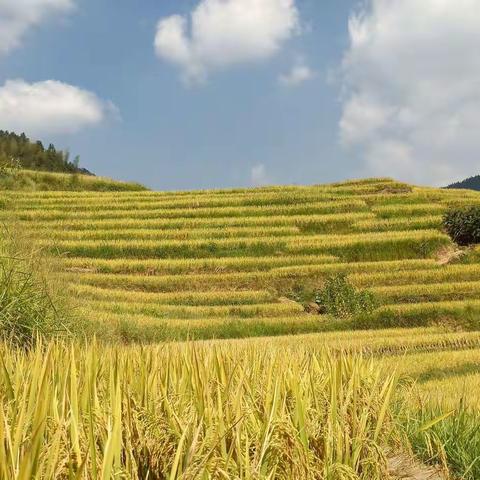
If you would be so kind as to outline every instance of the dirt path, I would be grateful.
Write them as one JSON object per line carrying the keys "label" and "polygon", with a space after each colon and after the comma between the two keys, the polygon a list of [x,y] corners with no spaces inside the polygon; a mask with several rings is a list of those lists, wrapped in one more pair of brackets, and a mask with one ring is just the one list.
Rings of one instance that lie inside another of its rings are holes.
{"label": "dirt path", "polygon": [[398,454],[400,455],[393,456],[388,459],[388,469],[391,476],[396,479],[413,480],[448,480],[449,477],[439,470],[426,466],[403,454]]}

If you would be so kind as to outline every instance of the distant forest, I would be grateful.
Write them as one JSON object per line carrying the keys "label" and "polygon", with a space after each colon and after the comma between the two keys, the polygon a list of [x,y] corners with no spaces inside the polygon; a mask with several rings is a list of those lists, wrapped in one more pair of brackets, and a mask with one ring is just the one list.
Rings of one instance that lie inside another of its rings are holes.
{"label": "distant forest", "polygon": [[6,131],[0,130],[0,164],[17,164],[22,168],[42,171],[72,173],[79,173],[89,175],[93,175],[89,170],[79,167],[79,156],[75,157],[73,161],[70,161],[68,151],[57,150],[52,143],[46,149],[41,141],[32,142],[24,133],[19,135],[15,133]]}
{"label": "distant forest", "polygon": [[480,191],[480,175],[476,175],[478,176],[473,176],[466,179],[462,181],[450,184],[445,188],[452,188],[469,189],[473,190]]}

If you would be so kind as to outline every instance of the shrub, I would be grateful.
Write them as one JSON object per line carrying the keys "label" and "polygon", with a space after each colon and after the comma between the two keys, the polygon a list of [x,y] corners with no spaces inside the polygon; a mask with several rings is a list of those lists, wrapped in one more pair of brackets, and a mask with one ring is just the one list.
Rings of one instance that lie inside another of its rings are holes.
{"label": "shrub", "polygon": [[472,207],[450,209],[444,216],[443,223],[445,229],[454,242],[462,246],[478,243],[480,243],[480,206],[470,206]]}
{"label": "shrub", "polygon": [[377,304],[376,300],[373,294],[366,290],[357,290],[347,279],[345,274],[339,274],[328,277],[322,290],[316,293],[315,302],[321,307],[321,312],[332,315],[336,317],[345,318],[358,314],[365,313],[370,313],[376,308]]}

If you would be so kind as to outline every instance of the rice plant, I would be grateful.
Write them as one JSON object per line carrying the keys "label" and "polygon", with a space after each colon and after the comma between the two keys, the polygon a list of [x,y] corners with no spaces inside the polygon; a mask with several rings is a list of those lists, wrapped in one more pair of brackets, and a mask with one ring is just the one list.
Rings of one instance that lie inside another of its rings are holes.
{"label": "rice plant", "polygon": [[402,449],[391,409],[396,383],[396,375],[384,373],[370,361],[357,356],[334,355],[324,351],[313,355],[306,352],[287,353],[271,347],[259,355],[255,349],[240,348],[180,346],[105,348],[99,354],[99,345],[80,346],[56,343],[39,344],[29,351],[15,350],[1,344],[0,395],[0,476],[1,480],[76,478],[81,479],[152,478],[333,479],[388,479],[387,452]]}

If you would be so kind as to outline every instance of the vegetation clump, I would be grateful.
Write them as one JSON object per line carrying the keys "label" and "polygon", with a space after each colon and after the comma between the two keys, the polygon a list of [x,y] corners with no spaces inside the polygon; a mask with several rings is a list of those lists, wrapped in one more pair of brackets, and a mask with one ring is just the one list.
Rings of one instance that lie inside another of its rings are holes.
{"label": "vegetation clump", "polygon": [[20,163],[14,158],[9,158],[0,156],[0,177],[15,176],[18,171],[20,168]]}
{"label": "vegetation clump", "polygon": [[377,306],[377,302],[372,292],[365,290],[358,290],[349,282],[345,274],[341,273],[328,277],[322,289],[315,296],[315,302],[320,306],[320,312],[341,318],[346,318],[358,314],[371,313]]}
{"label": "vegetation clump", "polygon": [[59,301],[56,300],[54,290],[47,280],[47,277],[42,265],[42,259],[39,253],[20,246],[17,240],[2,232],[4,237],[0,243],[0,338],[21,346],[29,346],[38,336],[48,336],[70,332],[67,324],[63,317],[64,313]]}
{"label": "vegetation clump", "polygon": [[416,408],[408,408],[406,418],[401,421],[405,426],[407,435],[414,451],[418,457],[431,464],[441,464],[453,474],[455,478],[460,478],[466,480],[475,480],[480,478],[480,416],[477,410],[468,408],[463,405],[463,398],[457,408],[446,413],[443,405],[424,405],[420,401]]}
{"label": "vegetation clump", "polygon": [[459,245],[463,246],[480,243],[480,206],[469,206],[471,207],[459,208],[453,208],[446,212],[443,220],[444,228],[452,239],[454,241]]}

